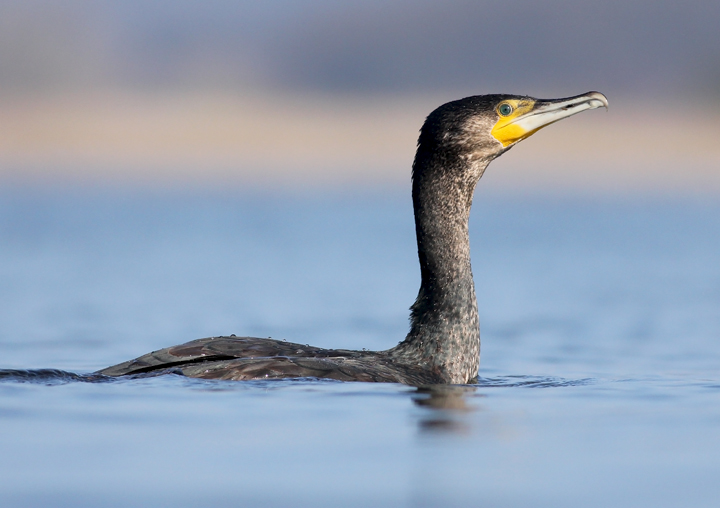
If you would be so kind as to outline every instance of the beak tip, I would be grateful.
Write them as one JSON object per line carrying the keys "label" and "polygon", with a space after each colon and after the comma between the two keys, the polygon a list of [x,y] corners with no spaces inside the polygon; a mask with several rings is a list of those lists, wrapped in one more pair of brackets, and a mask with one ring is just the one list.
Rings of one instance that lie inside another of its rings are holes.
{"label": "beak tip", "polygon": [[609,110],[609,103],[607,97],[603,94],[596,91],[592,91],[585,94],[588,99],[590,104],[596,108],[603,107],[607,110]]}

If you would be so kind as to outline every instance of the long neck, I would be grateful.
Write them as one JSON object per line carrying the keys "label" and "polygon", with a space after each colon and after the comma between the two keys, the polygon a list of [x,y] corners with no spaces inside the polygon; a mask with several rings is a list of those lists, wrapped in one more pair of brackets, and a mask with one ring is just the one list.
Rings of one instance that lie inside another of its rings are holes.
{"label": "long neck", "polygon": [[471,268],[468,223],[475,183],[484,170],[487,162],[464,172],[459,160],[439,161],[435,158],[424,158],[419,150],[413,170],[413,199],[422,282],[417,299],[411,308],[411,328],[407,338],[391,351],[398,360],[413,363],[430,370],[446,383],[466,383],[478,376],[480,341],[478,311]]}

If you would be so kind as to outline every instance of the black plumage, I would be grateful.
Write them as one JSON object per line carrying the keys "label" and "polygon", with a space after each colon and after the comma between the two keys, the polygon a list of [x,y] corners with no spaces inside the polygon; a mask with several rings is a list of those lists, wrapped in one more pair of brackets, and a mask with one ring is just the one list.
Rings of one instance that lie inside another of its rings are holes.
{"label": "black plumage", "polygon": [[[480,347],[478,311],[471,268],[468,223],[475,187],[490,162],[515,144],[543,126],[581,111],[607,105],[605,97],[597,91],[571,98],[543,101],[524,96],[502,95],[474,96],[444,104],[430,114],[422,127],[413,166],[412,192],[421,275],[421,286],[416,300],[411,309],[411,326],[407,337],[394,348],[384,351],[329,350],[277,340],[235,336],[204,338],[154,352],[98,372],[108,376],[141,375],[176,372],[190,377],[235,380],[299,377],[329,378],[348,381],[395,382],[418,386],[423,385],[472,382],[478,375]],[[496,133],[497,127],[511,124],[512,139]]]}

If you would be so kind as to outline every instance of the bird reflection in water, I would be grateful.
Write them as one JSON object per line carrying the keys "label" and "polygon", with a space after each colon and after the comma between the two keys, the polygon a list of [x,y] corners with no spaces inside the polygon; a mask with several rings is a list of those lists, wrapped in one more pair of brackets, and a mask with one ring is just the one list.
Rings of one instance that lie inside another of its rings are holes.
{"label": "bird reflection in water", "polygon": [[462,385],[434,385],[432,386],[418,388],[412,399],[415,404],[428,410],[424,412],[419,421],[420,432],[431,434],[449,434],[466,435],[470,433],[471,427],[466,421],[466,415],[478,410],[476,406],[468,403],[470,398],[485,396],[477,393],[477,387]]}

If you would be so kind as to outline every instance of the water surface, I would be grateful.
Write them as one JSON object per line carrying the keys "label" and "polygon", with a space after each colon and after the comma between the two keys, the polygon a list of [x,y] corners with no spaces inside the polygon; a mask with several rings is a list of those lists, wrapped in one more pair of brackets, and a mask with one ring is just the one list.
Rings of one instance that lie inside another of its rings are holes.
{"label": "water surface", "polygon": [[0,194],[0,387],[0,505],[9,507],[56,506],[432,506],[716,506],[720,495],[720,227],[720,204],[710,201],[493,197],[479,190],[470,224],[483,344],[479,385],[427,391],[405,386],[309,380],[218,382],[167,376],[112,381],[88,375],[95,370],[165,346],[205,336],[234,333],[280,338],[327,347],[382,349],[395,345],[407,330],[407,311],[419,284],[410,199],[404,192],[283,195],[210,192],[17,189]]}

